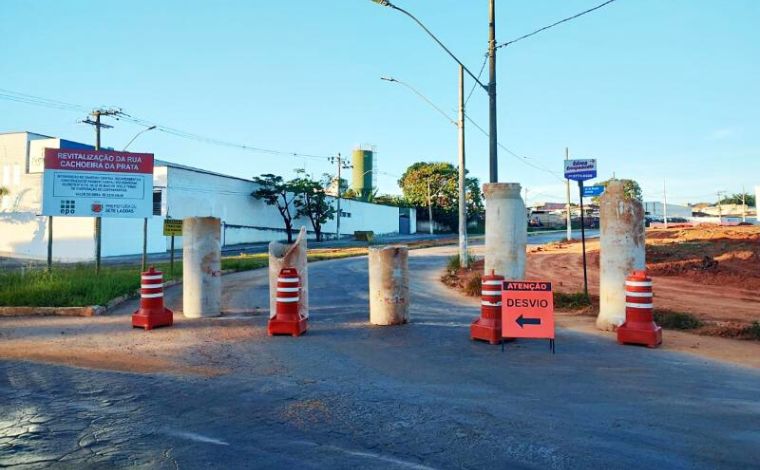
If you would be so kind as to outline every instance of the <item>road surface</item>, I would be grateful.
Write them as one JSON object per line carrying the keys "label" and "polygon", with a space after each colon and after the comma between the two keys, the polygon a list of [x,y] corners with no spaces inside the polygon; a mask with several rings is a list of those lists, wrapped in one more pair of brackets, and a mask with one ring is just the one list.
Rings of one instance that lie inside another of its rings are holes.
{"label": "road surface", "polygon": [[[311,315],[309,332],[301,338],[265,336],[266,315],[186,321],[173,328],[191,329],[234,322],[252,334],[246,340],[232,334],[223,348],[194,350],[194,356],[182,358],[189,363],[213,364],[224,370],[221,375],[144,374],[113,372],[18,361],[0,361],[0,466],[19,464],[25,468],[133,465],[154,468],[415,468],[752,468],[760,461],[760,373],[661,350],[619,346],[607,339],[559,330],[556,355],[550,355],[545,341],[518,341],[501,348],[469,340],[467,325],[479,313],[469,300],[457,298],[437,281],[452,247],[412,251],[410,262],[412,289],[412,324],[396,327],[368,326],[366,257],[310,264]],[[226,311],[267,304],[265,274],[261,270],[224,276]],[[180,286],[166,292],[171,307],[179,308]],[[171,328],[145,333],[159,342],[173,334]],[[128,313],[135,305],[126,305],[121,312]],[[199,334],[198,343],[211,341]]]}

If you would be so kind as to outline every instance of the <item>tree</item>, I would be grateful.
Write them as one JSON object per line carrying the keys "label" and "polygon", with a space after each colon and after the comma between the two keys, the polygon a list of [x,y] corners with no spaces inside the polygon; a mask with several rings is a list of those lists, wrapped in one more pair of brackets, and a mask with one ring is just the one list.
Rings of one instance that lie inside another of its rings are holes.
{"label": "tree", "polygon": [[374,203],[384,205],[399,207],[408,207],[409,203],[405,200],[403,196],[397,195],[382,194],[374,197]]}
{"label": "tree", "polygon": [[304,174],[303,170],[298,170],[303,175],[292,181],[292,188],[295,194],[294,204],[297,209],[297,216],[302,217],[307,217],[310,221],[314,230],[317,242],[322,240],[322,225],[335,216],[335,208],[327,200],[327,195],[325,191],[325,187],[330,181],[330,175],[325,174],[322,181],[313,180],[310,176]]}
{"label": "tree", "polygon": [[[642,203],[643,198],[641,189],[639,185],[635,180],[625,179],[621,179],[617,181],[623,182],[624,192],[624,197],[627,199],[634,199]],[[612,179],[596,184],[606,187]],[[598,204],[599,202],[599,197],[593,197],[592,200],[593,203]]]}
{"label": "tree", "polygon": [[[405,200],[410,204],[419,208],[428,207],[429,201],[434,220],[450,227],[456,227],[458,218],[458,168],[450,163],[444,162],[417,162],[410,166],[404,173],[398,183],[402,189]],[[466,201],[468,220],[476,218],[483,212],[482,196],[477,178],[467,177],[466,182],[467,197]]]}
{"label": "tree", "polygon": [[756,206],[756,199],[754,195],[747,193],[739,193],[729,196],[725,197],[719,201],[719,204],[733,204],[740,205],[745,204],[748,206]]}
{"label": "tree", "polygon": [[290,211],[295,198],[293,187],[293,181],[285,182],[282,177],[271,174],[263,174],[255,178],[254,176],[253,181],[260,187],[250,194],[256,199],[262,200],[268,205],[276,206],[284,222],[288,243],[293,243],[292,228],[292,222],[295,215]]}

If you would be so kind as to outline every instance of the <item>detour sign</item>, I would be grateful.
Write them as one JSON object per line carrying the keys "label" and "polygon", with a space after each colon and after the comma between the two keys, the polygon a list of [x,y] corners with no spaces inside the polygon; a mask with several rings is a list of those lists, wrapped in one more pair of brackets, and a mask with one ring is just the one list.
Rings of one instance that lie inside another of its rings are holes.
{"label": "detour sign", "polygon": [[510,338],[538,338],[555,339],[555,334],[553,313],[554,308],[551,282],[535,281],[520,281],[509,280],[503,281],[502,298],[502,336]]}

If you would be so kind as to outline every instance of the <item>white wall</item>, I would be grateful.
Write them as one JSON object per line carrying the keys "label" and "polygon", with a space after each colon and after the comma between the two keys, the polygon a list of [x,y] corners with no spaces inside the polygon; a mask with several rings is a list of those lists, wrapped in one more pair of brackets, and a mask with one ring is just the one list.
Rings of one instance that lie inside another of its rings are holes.
{"label": "white wall", "polygon": [[[670,218],[674,217],[687,218],[692,216],[692,207],[673,204],[667,204],[667,216]],[[664,216],[664,204],[658,201],[653,202],[644,202],[644,208],[646,215],[654,217],[663,218]]]}
{"label": "white wall", "polygon": [[[250,194],[258,187],[250,180],[215,174],[180,166],[157,162],[154,174],[154,189],[163,191],[161,216],[150,217],[148,228],[148,250],[151,254],[169,249],[170,238],[162,236],[163,217],[179,219],[195,216],[211,216],[220,218],[223,223],[223,242],[228,245],[286,239],[284,225],[277,209],[253,198]],[[56,146],[59,140],[29,133],[0,134],[0,184],[8,187],[11,193],[0,202],[0,255],[40,259],[45,259],[47,254],[47,217],[41,217],[42,173],[27,173],[30,146],[38,153],[41,146]],[[94,218],[54,217],[53,257],[57,261],[90,261],[94,259]],[[351,215],[341,218],[341,231],[345,236],[359,230],[370,230],[378,234],[397,233],[399,228],[399,211],[397,207],[376,205],[352,200],[341,200],[342,211]],[[103,218],[101,252],[104,257],[141,253],[143,219],[127,219]],[[324,225],[323,231],[327,236],[335,234],[336,219],[332,219]],[[309,219],[296,219],[293,224],[295,232],[303,226],[312,231]],[[416,226],[416,213],[412,210],[410,220],[412,233]],[[182,248],[182,236],[175,239],[175,248]],[[30,140],[42,140],[34,145],[29,144]]]}

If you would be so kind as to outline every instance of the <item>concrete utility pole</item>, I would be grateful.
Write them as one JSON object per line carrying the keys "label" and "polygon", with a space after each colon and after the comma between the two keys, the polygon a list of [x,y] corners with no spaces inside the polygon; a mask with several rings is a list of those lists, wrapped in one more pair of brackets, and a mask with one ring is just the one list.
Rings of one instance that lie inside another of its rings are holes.
{"label": "concrete utility pole", "polygon": [[469,266],[467,231],[466,187],[465,147],[465,107],[464,84],[464,69],[460,64],[459,71],[459,120],[458,124],[459,166],[459,202],[458,206],[459,216],[459,250],[460,266],[465,267]]}
{"label": "concrete utility pole", "polygon": [[717,192],[718,202],[718,207],[719,221],[719,225],[722,225],[722,206],[721,195],[724,191],[719,191]]}
{"label": "concrete utility pole", "polygon": [[[567,232],[566,237],[567,241],[572,241],[571,212],[570,179],[566,179],[566,230]],[[569,160],[569,150],[566,146],[565,151],[565,160]]]}
{"label": "concrete utility pole", "polygon": [[430,185],[430,181],[428,179],[427,184],[427,198],[428,202],[429,222],[429,235],[433,235],[434,231],[433,228],[432,205],[432,198]]}
{"label": "concrete utility pole", "polygon": [[745,188],[746,187],[742,186],[742,222],[746,222],[746,193]]}
{"label": "concrete utility pole", "polygon": [[[95,126],[96,135],[95,150],[101,150],[101,128],[107,129],[114,127],[101,122],[101,117],[117,115],[120,111],[116,109],[94,109],[90,116],[94,117],[94,121],[89,118],[81,122]],[[98,215],[95,219],[95,253],[96,273],[99,274],[101,266],[101,250],[102,228],[102,218]]]}
{"label": "concrete utility pole", "polygon": [[666,230],[668,227],[668,215],[667,200],[666,185],[666,181],[664,178],[663,185],[663,199],[664,201],[663,206],[664,222],[664,226]]}
{"label": "concrete utility pole", "polygon": [[489,162],[490,176],[489,181],[492,183],[498,182],[498,161],[497,126],[496,79],[496,36],[495,29],[495,0],[489,0],[489,69],[489,82],[488,86],[489,104]]}
{"label": "concrete utility pole", "polygon": [[329,157],[331,163],[337,163],[337,185],[336,196],[337,200],[336,221],[336,239],[339,240],[340,238],[340,231],[341,209],[341,170],[351,168],[351,165],[345,164],[340,153],[338,153],[336,157]]}

